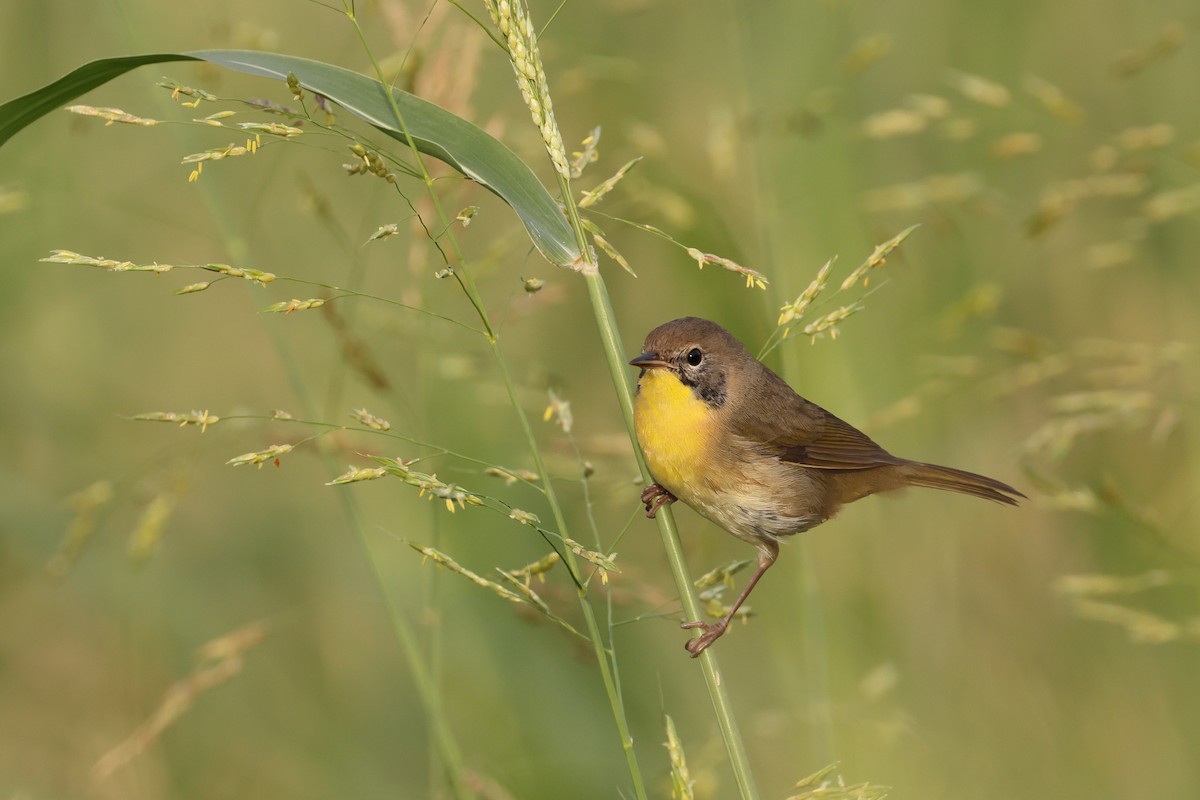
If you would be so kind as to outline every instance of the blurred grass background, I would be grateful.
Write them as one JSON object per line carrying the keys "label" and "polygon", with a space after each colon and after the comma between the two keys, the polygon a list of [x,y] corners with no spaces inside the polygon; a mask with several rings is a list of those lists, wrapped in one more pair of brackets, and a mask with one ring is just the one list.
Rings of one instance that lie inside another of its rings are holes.
{"label": "blurred grass background", "polygon": [[[641,277],[610,269],[609,285],[631,357],[649,328],[685,313],[715,318],[756,349],[823,262],[837,253],[846,272],[905,226],[923,224],[872,281],[873,292],[836,342],[790,341],[771,357],[796,388],[903,455],[984,472],[1027,489],[1034,499],[1015,512],[929,491],[863,501],[789,547],[753,598],[754,619],[717,645],[763,797],[785,797],[793,782],[837,759],[846,778],[895,786],[895,797],[1187,797],[1200,795],[1196,466],[1200,113],[1193,101],[1200,62],[1194,6],[1186,3],[695,3],[613,0],[566,5],[543,39],[543,56],[568,146],[601,124],[601,159],[576,186],[588,189],[638,154],[646,157],[601,207],[762,271],[772,282],[764,293],[647,235],[598,219]],[[262,472],[222,466],[229,457],[299,437],[297,427],[225,421],[203,433],[123,419],[140,411],[205,409],[222,416],[314,407],[329,422],[365,405],[405,434],[512,468],[532,466],[484,344],[459,328],[364,300],[334,304],[388,378],[382,391],[347,366],[339,336],[320,312],[259,316],[258,309],[303,290],[226,282],[195,296],[170,295],[192,277],[132,275],[36,262],[56,247],[142,263],[222,261],[335,284],[358,277],[366,289],[469,322],[471,310],[420,236],[360,245],[374,229],[410,213],[378,180],[343,175],[344,155],[313,147],[272,147],[254,157],[215,163],[191,186],[181,156],[227,143],[228,133],[196,127],[126,128],[54,113],[0,149],[0,346],[5,372],[0,434],[0,797],[439,796],[444,789],[421,707],[338,492],[351,492],[392,591],[423,639],[468,765],[492,797],[616,797],[629,781],[591,655],[576,641],[467,582],[422,564],[399,538],[435,545],[481,574],[535,561],[547,548],[526,529],[480,510],[451,515],[392,480],[334,489],[329,463],[302,449]],[[617,620],[633,618],[674,597],[656,529],[638,514],[636,475],[580,282],[527,253],[512,213],[477,187],[445,182],[448,209],[482,206],[463,239],[533,416],[553,389],[571,403],[606,543],[628,525],[610,587]],[[136,52],[255,46],[367,70],[351,28],[317,5],[294,2],[165,4],[9,4],[0,8],[0,99],[28,92],[92,58]],[[550,177],[501,53],[444,3],[419,32],[426,9],[383,0],[359,8],[377,53],[397,56],[417,41],[404,81],[496,134]],[[735,793],[699,672],[669,616],[617,627],[616,644],[636,748],[658,796],[668,796],[662,712],[673,715],[701,798]],[[258,619],[269,629],[232,680],[206,693],[141,755],[99,782],[89,770],[155,712],[168,686],[190,674],[198,647]],[[83,99],[158,119],[191,119],[156,83],[162,75],[224,95],[288,100],[285,88],[183,64],[137,70]],[[752,553],[686,509],[678,514],[694,574]],[[47,574],[76,520],[70,498],[101,479],[115,488],[66,574]],[[441,476],[544,514],[534,493],[447,457],[432,462]],[[1065,575],[1134,576],[1165,570],[1165,586],[1108,596],[1058,590]],[[573,457],[557,426],[538,428],[578,527],[585,521]],[[129,557],[130,535],[155,497],[172,506],[161,540],[142,561]],[[539,589],[566,616],[578,614],[561,573]],[[364,450],[392,447],[349,436],[338,441],[340,464]],[[537,296],[519,290],[529,276],[548,281]]]}

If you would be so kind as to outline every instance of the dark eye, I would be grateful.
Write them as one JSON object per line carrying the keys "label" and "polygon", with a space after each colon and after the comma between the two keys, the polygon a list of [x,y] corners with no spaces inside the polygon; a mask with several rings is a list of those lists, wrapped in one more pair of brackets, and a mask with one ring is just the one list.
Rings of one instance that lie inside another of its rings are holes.
{"label": "dark eye", "polygon": [[687,354],[686,359],[688,364],[692,366],[697,366],[702,362],[703,354],[699,348],[692,348]]}

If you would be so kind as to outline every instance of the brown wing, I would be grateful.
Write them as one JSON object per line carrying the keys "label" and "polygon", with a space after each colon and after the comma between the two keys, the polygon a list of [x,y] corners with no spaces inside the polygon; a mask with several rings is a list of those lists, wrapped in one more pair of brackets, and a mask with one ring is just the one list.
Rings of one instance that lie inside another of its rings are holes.
{"label": "brown wing", "polygon": [[733,414],[735,431],[740,436],[785,461],[816,469],[835,470],[859,470],[904,463],[904,459],[893,456],[857,429],[795,393],[782,379],[764,368],[756,394],[757,402],[746,403]]}

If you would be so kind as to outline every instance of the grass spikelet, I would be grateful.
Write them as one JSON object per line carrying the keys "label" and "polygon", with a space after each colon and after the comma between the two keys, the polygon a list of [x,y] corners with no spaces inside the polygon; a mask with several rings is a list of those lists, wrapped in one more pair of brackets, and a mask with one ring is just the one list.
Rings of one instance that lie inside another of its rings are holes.
{"label": "grass spikelet", "polygon": [[223,127],[222,121],[230,118],[236,115],[236,112],[229,110],[225,110],[197,119],[193,119],[194,122],[206,124],[217,127]]}
{"label": "grass spikelet", "polygon": [[97,107],[85,105],[73,105],[65,108],[66,111],[83,116],[92,116],[106,120],[106,126],[116,123],[129,124],[148,127],[160,124],[160,120],[145,118],[130,114],[118,108]]}
{"label": "grass spikelet", "polygon": [[607,572],[620,572],[615,560],[616,553],[607,555],[587,548],[575,540],[564,537],[563,542],[573,553],[596,566],[600,570],[602,582],[607,583]]}
{"label": "grass spikelet", "polygon": [[799,792],[788,797],[787,800],[883,800],[890,791],[890,787],[873,785],[866,782],[847,786],[840,776],[832,777],[838,766],[834,763],[801,780],[794,786]]}
{"label": "grass spikelet", "polygon": [[664,715],[667,740],[664,744],[668,751],[670,760],[671,790],[671,800],[693,800],[694,796],[693,787],[693,781],[690,776],[685,755],[672,718],[668,715]]}
{"label": "grass spikelet", "polygon": [[206,290],[211,286],[212,282],[205,281],[189,284],[175,291],[173,294],[178,295],[182,295],[200,292]]}
{"label": "grass spikelet", "polygon": [[467,505],[479,506],[484,504],[480,497],[453,484],[449,484],[437,478],[436,474],[427,473],[412,469],[411,462],[380,456],[371,457],[390,474],[400,478],[407,484],[419,488],[418,497],[428,496],[430,500],[441,499],[449,512],[453,513],[458,508],[463,508]]}
{"label": "grass spikelet", "polygon": [[616,186],[635,165],[643,159],[639,156],[626,163],[614,174],[594,189],[582,192],[581,198],[578,204],[580,208],[587,208],[596,204],[615,188]]}
{"label": "grass spikelet", "polygon": [[743,570],[753,562],[749,560],[735,560],[726,565],[713,569],[697,578],[692,582],[699,592],[717,586],[724,586],[731,589],[734,584],[732,576]]}
{"label": "grass spikelet", "polygon": [[242,130],[250,133],[271,135],[283,138],[293,138],[298,137],[304,133],[302,129],[276,122],[263,123],[259,122],[244,122],[238,124],[237,127]]}
{"label": "grass spikelet", "polygon": [[370,429],[378,431],[389,431],[392,425],[386,420],[372,414],[364,408],[354,409],[351,417]]}
{"label": "grass spikelet", "polygon": [[510,486],[514,484],[519,480],[531,483],[536,483],[540,480],[540,476],[534,471],[522,469],[512,469],[501,467],[489,467],[484,470],[484,474],[491,477],[495,477],[503,479],[506,485]]}
{"label": "grass spikelet", "polygon": [[840,287],[843,291],[853,287],[861,278],[864,288],[868,286],[870,272],[885,265],[887,256],[897,248],[920,225],[913,225],[882,244],[876,246],[870,256],[844,279]]}
{"label": "grass spikelet", "polygon": [[72,251],[58,249],[51,251],[52,255],[38,260],[44,263],[59,263],[97,267],[112,272],[151,272],[161,274],[172,270],[173,266],[169,264],[138,265],[128,261],[118,261],[101,257],[93,257],[79,254]]}
{"label": "grass spikelet", "polygon": [[836,260],[836,256],[825,262],[819,270],[817,275],[804,291],[793,302],[782,307],[777,323],[777,327],[782,327],[803,316],[811,304],[825,289],[832,266]]}
{"label": "grass spikelet", "polygon": [[505,571],[507,575],[528,585],[532,577],[536,576],[540,582],[544,582],[546,573],[562,560],[557,552],[552,552],[543,558],[519,568]]}
{"label": "grass spikelet", "polygon": [[[155,84],[160,87],[171,90],[171,98],[187,108],[196,108],[201,101],[216,102],[218,98],[205,90],[180,84],[170,79],[165,79]],[[180,101],[181,96],[192,97],[193,101]]]}
{"label": "grass spikelet", "polygon": [[398,223],[390,223],[379,227],[363,244],[397,235],[400,232]]}
{"label": "grass spikelet", "polygon": [[[587,167],[599,159],[598,148],[601,136],[601,127],[597,126],[581,141],[582,149],[578,151],[573,151],[570,166],[570,178],[575,179],[581,177]],[[581,208],[584,203],[580,203]]]}
{"label": "grass spikelet", "polygon": [[865,308],[863,304],[857,302],[849,305],[844,305],[806,325],[802,331],[809,337],[814,344],[816,340],[828,335],[831,339],[836,339],[840,332],[839,326],[844,320]]}
{"label": "grass spikelet", "polygon": [[272,445],[261,451],[246,453],[235,457],[224,463],[228,465],[237,466],[254,464],[261,470],[263,463],[272,462],[278,467],[282,456],[291,452],[294,446],[289,444],[281,444],[279,445]]}
{"label": "grass spikelet", "polygon": [[205,270],[218,273],[230,277],[240,278],[257,283],[262,287],[276,280],[277,275],[251,268],[241,268],[219,263],[209,263],[200,266]]}
{"label": "grass spikelet", "polygon": [[462,566],[449,556],[434,548],[417,544],[409,541],[404,541],[408,546],[422,554],[424,560],[430,560],[448,571],[457,574],[511,602],[522,604],[528,602],[528,596],[524,593],[519,593],[493,581],[487,579]]}
{"label": "grass spikelet", "polygon": [[350,175],[370,174],[380,178],[393,185],[396,183],[396,176],[388,168],[386,164],[380,156],[368,150],[357,142],[349,147],[358,160],[354,162],[343,164],[343,169]]}
{"label": "grass spikelet", "polygon": [[563,141],[554,113],[546,75],[541,61],[537,35],[524,0],[483,0],[493,21],[501,35],[502,42],[509,54],[519,88],[556,170],[564,178],[571,177],[571,168],[568,162]]}
{"label": "grass spikelet", "polygon": [[202,433],[206,431],[207,427],[220,422],[220,417],[210,414],[206,411],[193,411],[185,413],[171,412],[146,412],[135,415],[131,418],[138,421],[149,421],[178,423],[181,428],[192,424],[200,427]]}
{"label": "grass spikelet", "polygon": [[540,520],[536,514],[517,508],[512,508],[509,514],[509,518],[522,524],[532,526],[536,526],[540,524]]}
{"label": "grass spikelet", "polygon": [[694,247],[687,247],[687,254],[696,261],[701,271],[708,263],[745,276],[747,288],[756,288],[765,289],[767,281],[763,274],[755,270],[743,266],[729,259],[712,254],[705,253]]}
{"label": "grass spikelet", "polygon": [[339,485],[378,479],[388,475],[387,469],[383,467],[367,468],[350,465],[347,471],[324,485],[328,486]]}
{"label": "grass spikelet", "polygon": [[629,263],[622,254],[618,251],[599,233],[594,233],[592,237],[594,242],[600,250],[625,270],[627,273],[636,278],[638,276]]}
{"label": "grass spikelet", "polygon": [[209,161],[219,161],[228,158],[241,156],[251,153],[251,148],[231,143],[224,147],[214,148],[185,156],[181,160],[181,164],[199,164]]}
{"label": "grass spikelet", "polygon": [[544,613],[550,614],[550,607],[527,583],[514,577],[506,571],[497,567],[496,570],[500,577],[512,585],[513,589],[519,594],[530,604],[534,606]]}
{"label": "grass spikelet", "polygon": [[283,301],[268,306],[262,309],[261,313],[279,313],[290,314],[296,311],[309,310],[319,308],[325,304],[328,300],[320,298],[311,298],[306,300],[294,299]]}

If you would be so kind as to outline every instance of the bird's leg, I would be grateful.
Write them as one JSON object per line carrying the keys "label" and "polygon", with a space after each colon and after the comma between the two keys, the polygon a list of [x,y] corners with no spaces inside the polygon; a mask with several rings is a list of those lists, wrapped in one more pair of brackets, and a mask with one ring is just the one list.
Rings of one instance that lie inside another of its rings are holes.
{"label": "bird's leg", "polygon": [[658,483],[653,483],[644,490],[641,495],[641,500],[645,507],[647,518],[654,518],[657,511],[661,506],[675,502],[677,498]]}
{"label": "bird's leg", "polygon": [[768,568],[775,562],[779,552],[779,546],[776,541],[769,539],[761,543],[757,569],[729,611],[717,623],[709,623],[702,621],[684,622],[680,627],[684,629],[701,629],[705,632],[700,636],[687,642],[684,646],[694,659],[725,633],[732,619]]}

